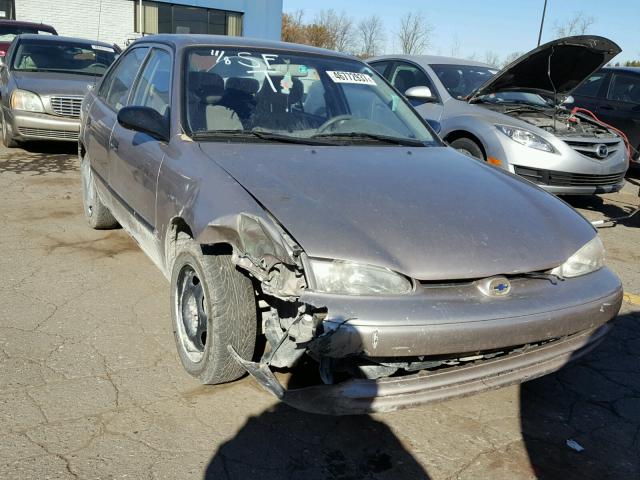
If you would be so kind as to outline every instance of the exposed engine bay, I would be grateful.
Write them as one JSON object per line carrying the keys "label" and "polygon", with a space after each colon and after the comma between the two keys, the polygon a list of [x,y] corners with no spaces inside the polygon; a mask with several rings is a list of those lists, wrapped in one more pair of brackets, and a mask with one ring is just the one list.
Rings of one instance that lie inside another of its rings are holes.
{"label": "exposed engine bay", "polygon": [[563,107],[556,107],[555,112],[553,107],[548,108],[524,105],[505,105],[484,103],[483,107],[517,118],[553,134],[559,136],[591,137],[606,140],[613,140],[619,138],[616,134],[584,115],[579,114],[575,114]]}

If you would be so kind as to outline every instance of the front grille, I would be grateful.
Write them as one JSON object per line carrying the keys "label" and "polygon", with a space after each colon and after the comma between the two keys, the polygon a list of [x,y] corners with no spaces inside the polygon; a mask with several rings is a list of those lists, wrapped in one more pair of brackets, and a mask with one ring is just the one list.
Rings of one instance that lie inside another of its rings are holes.
{"label": "front grille", "polygon": [[68,117],[77,118],[80,116],[82,97],[51,97],[50,101],[52,109],[55,114]]}
{"label": "front grille", "polygon": [[21,127],[17,130],[21,135],[35,137],[39,137],[57,139],[62,139],[77,140],[79,135],[78,132],[47,129],[33,128],[29,128]]}
{"label": "front grille", "polygon": [[[565,143],[582,155],[598,160],[604,160],[610,157],[618,151],[622,147],[622,143],[619,139],[607,140],[601,140],[595,139],[594,141],[584,140],[586,139],[574,140],[564,139]],[[608,151],[606,155],[602,156],[598,154],[598,148],[602,145],[606,145]]]}
{"label": "front grille", "polygon": [[621,182],[624,177],[624,172],[613,174],[602,175],[582,174],[544,170],[515,166],[515,173],[534,183],[541,185],[556,186],[606,186],[615,185]]}

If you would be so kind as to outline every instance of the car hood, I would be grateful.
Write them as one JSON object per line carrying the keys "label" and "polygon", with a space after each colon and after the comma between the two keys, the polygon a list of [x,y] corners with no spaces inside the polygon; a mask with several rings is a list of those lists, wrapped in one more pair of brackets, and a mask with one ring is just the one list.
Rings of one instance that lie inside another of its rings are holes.
{"label": "car hood", "polygon": [[12,74],[18,88],[37,93],[40,95],[75,95],[84,96],[87,92],[101,77],[90,75],[83,75],[53,72],[21,72],[13,71]]}
{"label": "car hood", "polygon": [[603,66],[621,52],[621,48],[615,43],[607,38],[596,36],[574,36],[555,40],[540,46],[515,60],[478,88],[469,96],[469,100],[485,95],[505,91],[527,91],[550,96],[554,96],[554,87],[558,95],[567,96],[594,72]]}
{"label": "car hood", "polygon": [[309,256],[350,260],[389,268],[419,280],[443,280],[479,278],[499,274],[510,274],[546,270],[562,263],[595,235],[593,227],[570,207],[553,196],[515,176],[468,158],[447,147],[415,148],[391,147],[306,147],[294,145],[256,144],[230,145],[202,142],[201,147],[205,153],[239,182],[296,240]]}

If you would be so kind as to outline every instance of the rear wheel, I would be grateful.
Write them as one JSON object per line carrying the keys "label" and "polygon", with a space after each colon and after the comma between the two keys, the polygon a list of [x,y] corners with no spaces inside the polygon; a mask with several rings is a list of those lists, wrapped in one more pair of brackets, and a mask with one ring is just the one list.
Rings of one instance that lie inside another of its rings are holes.
{"label": "rear wheel", "polygon": [[474,141],[465,137],[456,139],[449,144],[451,147],[468,156],[485,162],[486,159],[482,150],[480,146]]}
{"label": "rear wheel", "polygon": [[204,255],[199,244],[180,233],[178,244],[179,250],[173,264],[171,279],[171,311],[176,344],[181,363],[187,372],[205,384],[217,384],[232,381],[242,376],[246,372],[230,355],[227,348],[230,344],[243,359],[251,359],[255,348],[257,332],[257,310],[254,290],[251,280],[236,269],[229,255]]}
{"label": "rear wheel", "polygon": [[81,171],[84,213],[90,226],[95,229],[110,229],[118,227],[118,223],[109,210],[102,202],[97,192],[95,185],[95,181],[87,157],[81,157]]}
{"label": "rear wheel", "polygon": [[5,147],[9,148],[13,148],[17,146],[17,141],[14,140],[9,131],[4,113],[2,115],[2,140]]}

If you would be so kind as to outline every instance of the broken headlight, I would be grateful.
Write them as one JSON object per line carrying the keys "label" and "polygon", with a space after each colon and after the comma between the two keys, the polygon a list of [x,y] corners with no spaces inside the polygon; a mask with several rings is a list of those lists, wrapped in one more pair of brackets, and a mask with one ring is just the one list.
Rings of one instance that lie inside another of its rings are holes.
{"label": "broken headlight", "polygon": [[43,112],[44,108],[40,97],[35,93],[24,90],[17,89],[13,91],[11,99],[11,109],[36,112]]}
{"label": "broken headlight", "polygon": [[581,248],[566,261],[561,265],[552,270],[550,274],[563,278],[577,277],[600,269],[604,265],[605,253],[604,247],[600,238],[596,236]]}
{"label": "broken headlight", "polygon": [[345,261],[337,260],[309,259],[309,262],[315,282],[315,290],[328,293],[352,295],[400,295],[410,293],[413,287],[411,281],[404,276],[385,268]]}
{"label": "broken headlight", "polygon": [[497,129],[504,134],[516,142],[528,147],[551,153],[556,153],[556,151],[551,144],[539,136],[527,130],[504,125],[496,125]]}

